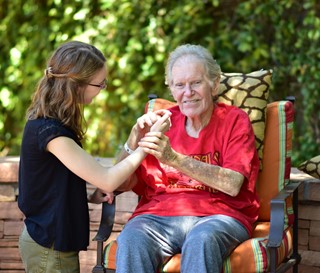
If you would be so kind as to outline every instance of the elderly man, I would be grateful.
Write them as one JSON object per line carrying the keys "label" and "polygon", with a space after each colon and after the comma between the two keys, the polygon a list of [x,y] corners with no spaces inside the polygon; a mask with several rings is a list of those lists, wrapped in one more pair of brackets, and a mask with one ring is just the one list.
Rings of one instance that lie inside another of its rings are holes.
{"label": "elderly man", "polygon": [[[259,163],[252,126],[246,113],[235,107],[216,102],[221,72],[220,67],[206,49],[201,46],[188,44],[177,47],[170,55],[166,67],[166,82],[177,105],[170,109],[172,126],[166,133],[156,132],[145,132],[134,127],[119,159],[125,158],[130,152],[140,146],[148,155],[137,170],[126,182],[124,189],[131,189],[142,197],[131,218],[118,238],[117,263],[117,273],[143,272],[148,273],[155,272],[164,261],[176,253],[181,253],[181,272],[187,273],[204,272],[220,273],[224,260],[236,246],[250,237],[253,224],[258,216],[259,203],[255,188],[259,167]],[[153,123],[156,118],[153,114],[149,113],[140,118],[139,124]]]}

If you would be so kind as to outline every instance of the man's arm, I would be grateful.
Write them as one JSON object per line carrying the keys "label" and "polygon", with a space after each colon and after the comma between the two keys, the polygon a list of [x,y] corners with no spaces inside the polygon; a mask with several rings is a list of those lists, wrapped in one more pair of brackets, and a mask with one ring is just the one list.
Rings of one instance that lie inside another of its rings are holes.
{"label": "man's arm", "polygon": [[202,162],[185,155],[174,152],[174,158],[168,162],[168,164],[186,175],[198,181],[200,181],[204,184],[219,191],[223,192],[231,196],[235,196],[238,195],[244,180],[244,176],[238,172],[218,166]]}
{"label": "man's arm", "polygon": [[208,186],[232,196],[236,196],[239,192],[244,181],[244,177],[241,173],[222,167],[202,162],[185,155],[179,153],[172,149],[168,137],[161,133],[157,132],[150,132],[139,142],[139,146],[143,148],[145,152],[154,155],[159,161],[176,169],[188,176]]}

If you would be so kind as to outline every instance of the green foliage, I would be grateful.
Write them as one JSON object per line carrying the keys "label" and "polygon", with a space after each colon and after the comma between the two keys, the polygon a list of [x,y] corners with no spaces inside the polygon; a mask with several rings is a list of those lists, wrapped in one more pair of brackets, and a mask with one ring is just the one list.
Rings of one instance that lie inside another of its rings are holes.
{"label": "green foliage", "polygon": [[274,72],[271,100],[282,99],[289,95],[296,96],[296,120],[293,157],[295,165],[312,156],[319,154],[320,134],[320,93],[318,89],[320,78],[320,6],[317,0],[271,0],[267,1],[257,0],[240,1],[236,0],[182,0],[178,1],[160,0],[82,0],[49,0],[45,1],[15,0],[10,1],[0,0],[0,155],[19,154],[25,112],[36,85],[46,66],[46,60],[54,49],[63,42],[74,39],[92,43],[106,54],[109,71],[109,85],[107,91],[103,91],[85,112],[88,124],[87,140],[84,148],[93,154],[101,156],[113,156],[120,145],[125,142],[132,126],[141,114],[149,93],[155,93],[159,96],[170,98],[170,94],[164,83],[164,65],[169,52],[182,43],[196,43],[207,47],[218,61],[225,72],[247,72],[263,68],[267,69],[272,68]]}

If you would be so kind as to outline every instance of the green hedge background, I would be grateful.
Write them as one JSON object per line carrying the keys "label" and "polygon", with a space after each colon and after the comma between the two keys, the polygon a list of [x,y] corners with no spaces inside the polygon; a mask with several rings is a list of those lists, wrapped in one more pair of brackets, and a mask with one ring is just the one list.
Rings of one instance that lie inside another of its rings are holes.
{"label": "green hedge background", "polygon": [[169,93],[164,84],[164,65],[169,52],[179,45],[185,43],[201,44],[210,50],[221,66],[224,72],[249,72],[263,68],[274,70],[270,101],[281,99],[291,95],[296,97],[296,119],[294,139],[293,162],[294,166],[320,153],[320,2],[316,0],[250,0],[246,1],[234,0],[106,0],[33,0],[0,0],[0,156],[19,155],[20,145],[26,110],[30,102],[31,95],[46,66],[46,60],[55,48],[63,42],[73,39],[91,43],[98,47],[106,56],[109,69],[109,85],[107,91],[103,91],[85,111],[88,124],[87,138],[84,144],[86,150],[97,156],[114,156],[124,142],[137,118],[141,115],[149,92],[168,98]]}

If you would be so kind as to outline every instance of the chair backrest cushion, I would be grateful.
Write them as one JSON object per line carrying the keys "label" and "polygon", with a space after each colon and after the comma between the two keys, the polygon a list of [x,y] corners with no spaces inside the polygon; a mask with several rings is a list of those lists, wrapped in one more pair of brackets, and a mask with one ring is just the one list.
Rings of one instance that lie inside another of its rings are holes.
{"label": "chair backrest cushion", "polygon": [[[270,85],[271,85],[272,75],[272,70],[259,70],[247,74],[241,73],[222,73],[219,90],[218,101],[227,104],[236,106],[243,110],[248,114],[252,124],[255,136],[256,146],[259,156],[260,161],[262,160],[263,154],[264,137],[266,114],[266,107],[268,102]],[[262,164],[259,168],[262,169]]]}

